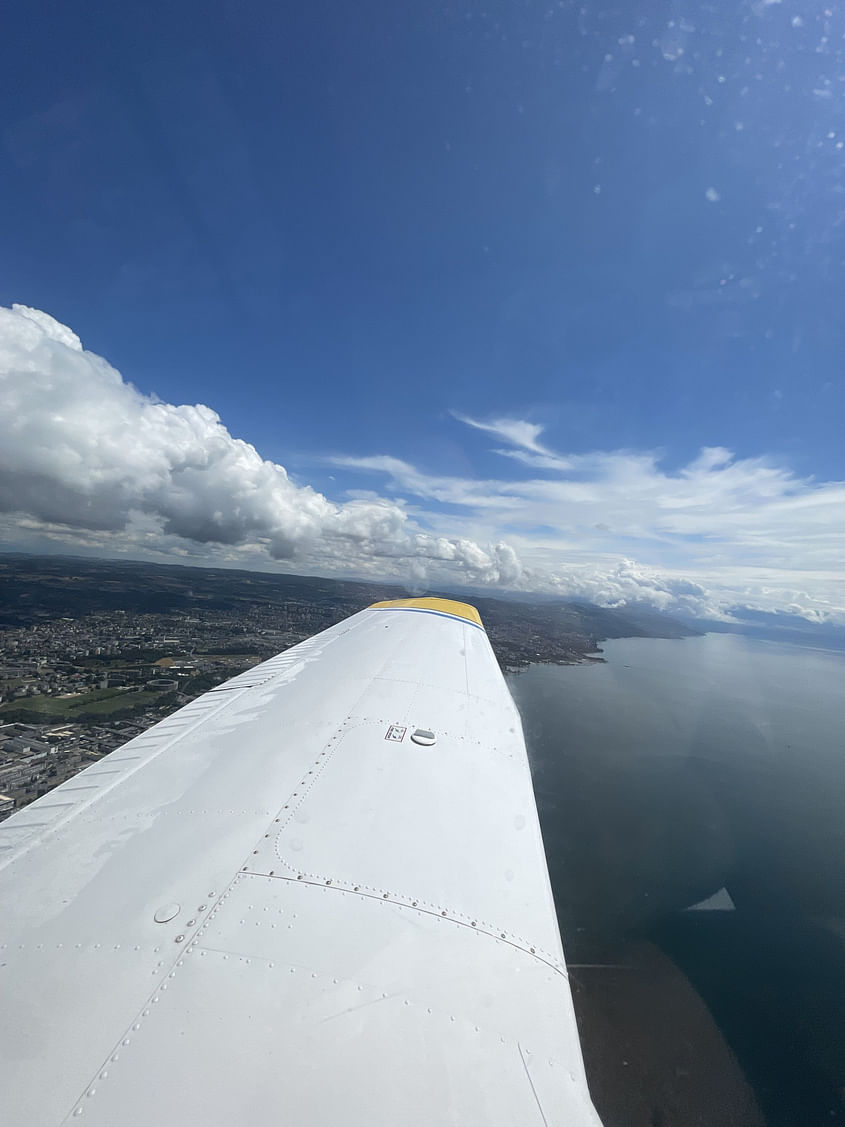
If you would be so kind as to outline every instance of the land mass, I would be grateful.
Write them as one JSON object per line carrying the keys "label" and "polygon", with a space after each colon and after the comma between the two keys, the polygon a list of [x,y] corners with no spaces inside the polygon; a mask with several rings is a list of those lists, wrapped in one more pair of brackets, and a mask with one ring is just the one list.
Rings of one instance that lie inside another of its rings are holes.
{"label": "land mass", "polygon": [[[173,616],[175,622],[197,613],[240,616],[244,612],[261,623],[259,630],[276,635],[296,634],[304,638],[381,599],[406,598],[415,593],[398,585],[270,573],[56,556],[46,557],[0,554],[0,630],[41,625],[57,618],[79,620],[86,616],[111,614]],[[529,596],[478,597],[457,591],[430,591],[425,594],[470,601],[479,609],[496,655],[505,670],[540,662],[573,662],[596,657],[600,640],[632,636],[672,638],[701,634],[700,630],[640,605],[606,609],[581,601],[554,600],[532,601]],[[256,652],[268,649],[260,641]]]}
{"label": "land mass", "polygon": [[[407,597],[413,593],[396,585],[280,574],[55,556],[0,555],[0,818],[41,795],[210,688],[380,600]],[[698,631],[640,606],[613,610],[566,600],[536,602],[444,591],[427,593],[471,601],[478,607],[501,668],[510,672],[534,663],[602,661],[599,644],[603,639],[630,636],[676,638]]]}

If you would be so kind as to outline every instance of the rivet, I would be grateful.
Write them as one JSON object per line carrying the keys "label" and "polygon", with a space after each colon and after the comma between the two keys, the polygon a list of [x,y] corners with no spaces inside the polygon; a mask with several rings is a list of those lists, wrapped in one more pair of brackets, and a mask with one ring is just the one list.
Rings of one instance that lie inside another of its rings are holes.
{"label": "rivet", "polygon": [[353,890],[357,892],[358,891],[360,886],[354,886],[354,888]]}
{"label": "rivet", "polygon": [[412,902],[412,906],[416,907],[418,902],[416,900]]}
{"label": "rivet", "polygon": [[253,855],[256,855],[258,852],[258,850],[254,850],[253,853]]}
{"label": "rivet", "polygon": [[104,1079],[108,1078],[108,1072],[107,1070],[103,1070],[99,1075],[99,1079]]}
{"label": "rivet", "polygon": [[96,1090],[95,1088],[91,1088],[86,1094],[89,1098],[94,1096],[95,1094],[96,1096]]}
{"label": "rivet", "polygon": [[208,894],[208,899],[212,899],[217,894],[214,892],[212,892]]}
{"label": "rivet", "polygon": [[134,1031],[138,1031],[141,1028],[139,1023],[135,1023],[132,1027]]}
{"label": "rivet", "polygon": [[476,927],[476,921],[472,921],[471,927]]}
{"label": "rivet", "polygon": [[389,897],[389,893],[384,893],[383,896],[384,899],[388,899]]}
{"label": "rivet", "polygon": [[81,1116],[83,1113],[83,1108],[81,1107],[77,1107],[74,1111],[74,1116]]}
{"label": "rivet", "polygon": [[506,938],[506,934],[504,933],[500,933],[500,938],[504,939]]}
{"label": "rivet", "polygon": [[332,882],[331,879],[328,879],[325,881],[326,885],[331,885]]}
{"label": "rivet", "polygon": [[533,954],[535,953],[535,948],[533,947],[530,948],[530,953]]}
{"label": "rivet", "polygon": [[445,917],[447,915],[446,911],[442,911],[441,914],[441,916]]}
{"label": "rivet", "polygon": [[303,878],[302,874],[299,874],[296,879],[301,881]]}
{"label": "rivet", "polygon": [[175,942],[180,943],[184,940],[185,936],[182,934],[176,936],[175,941]]}
{"label": "rivet", "polygon": [[129,1038],[125,1038],[122,1042],[122,1045],[127,1046],[131,1043]]}
{"label": "rivet", "polygon": [[275,871],[274,870],[270,870],[268,875],[273,876]]}
{"label": "rivet", "polygon": [[247,871],[247,866],[244,866],[242,869],[242,871]]}
{"label": "rivet", "polygon": [[265,834],[264,836],[266,838],[264,839],[269,838],[269,834]]}

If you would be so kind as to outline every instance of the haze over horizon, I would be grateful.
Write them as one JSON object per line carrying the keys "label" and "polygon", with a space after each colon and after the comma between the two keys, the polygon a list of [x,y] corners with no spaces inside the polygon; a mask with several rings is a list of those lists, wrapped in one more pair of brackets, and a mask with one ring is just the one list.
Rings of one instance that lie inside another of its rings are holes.
{"label": "haze over horizon", "polygon": [[239,12],[229,4],[147,7],[102,5],[13,11],[0,53],[5,113],[0,154],[6,221],[0,234],[0,534],[6,548],[398,580],[421,588],[465,585],[584,598],[608,606],[635,600],[692,617],[729,618],[739,608],[845,624],[845,489],[841,194],[845,186],[845,16],[799,3],[692,3],[681,20],[668,5],[630,10],[572,3],[420,8],[410,3],[314,4],[305,11]]}

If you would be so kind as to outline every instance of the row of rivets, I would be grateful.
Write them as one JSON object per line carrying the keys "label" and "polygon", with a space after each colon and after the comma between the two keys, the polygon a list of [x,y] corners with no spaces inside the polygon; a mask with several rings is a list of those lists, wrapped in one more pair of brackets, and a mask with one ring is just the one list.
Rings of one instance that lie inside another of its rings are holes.
{"label": "row of rivets", "polygon": [[[510,942],[519,949],[526,951],[532,955],[537,955],[537,947],[529,945],[526,941],[517,936],[508,937],[507,932],[498,932],[498,938]],[[541,952],[540,957],[554,969],[565,975],[565,969],[553,961],[553,957]],[[456,924],[464,925],[464,921],[455,917],[450,917],[447,910],[440,910],[440,918],[451,918]],[[323,886],[332,886],[334,881],[330,878],[323,878]],[[301,873],[296,876],[297,881],[306,881],[306,874]],[[381,895],[382,900],[388,900],[391,894],[384,891]],[[471,920],[469,926],[478,929],[478,920]],[[352,892],[360,892],[362,886],[356,885],[352,887]],[[411,907],[418,908],[419,900],[412,900]],[[492,926],[487,923],[488,934],[493,934]],[[271,871],[268,875],[273,876],[275,871]],[[402,904],[401,897],[396,903]],[[364,895],[371,895],[369,891]]]}

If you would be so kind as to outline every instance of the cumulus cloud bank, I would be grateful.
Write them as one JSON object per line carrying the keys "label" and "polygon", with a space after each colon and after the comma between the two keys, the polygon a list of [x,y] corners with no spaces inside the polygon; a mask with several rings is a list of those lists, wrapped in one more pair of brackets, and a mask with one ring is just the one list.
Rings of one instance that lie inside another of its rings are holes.
{"label": "cumulus cloud bank", "polygon": [[262,458],[253,446],[232,436],[211,407],[168,404],[139,392],[102,358],[84,350],[76,334],[41,311],[16,306],[0,310],[0,537],[34,549],[50,541],[74,549],[254,566],[274,559],[301,570],[413,581],[417,585],[482,584],[588,599],[609,606],[640,600],[663,610],[725,618],[735,606],[797,614],[811,620],[845,622],[845,483],[802,478],[768,458],[739,458],[721,446],[706,447],[686,465],[669,471],[655,452],[608,451],[568,454],[544,444],[542,425],[507,416],[488,420],[452,413],[474,435],[491,436],[508,474],[487,478],[430,473],[387,452],[330,459],[352,475],[378,476],[382,489],[344,493],[342,502],[291,480],[283,466]]}
{"label": "cumulus cloud bank", "polygon": [[334,503],[313,488],[292,483],[284,467],[262,458],[253,446],[232,436],[209,406],[172,405],[140,393],[102,358],[84,350],[78,336],[45,313],[17,305],[0,313],[0,511],[26,515],[45,528],[111,533],[144,528],[146,541],[157,532],[165,539],[215,545],[250,546],[280,560],[338,562],[384,560],[407,564],[408,573],[421,580],[431,564],[475,583],[515,583],[521,567],[513,549],[503,542],[486,547],[464,537],[433,536],[416,527],[401,504],[378,498]]}

